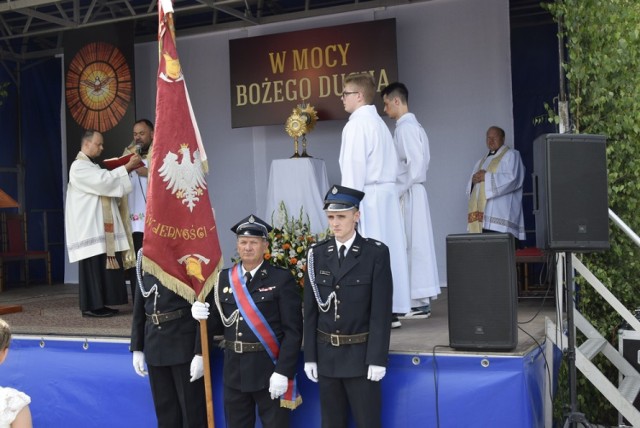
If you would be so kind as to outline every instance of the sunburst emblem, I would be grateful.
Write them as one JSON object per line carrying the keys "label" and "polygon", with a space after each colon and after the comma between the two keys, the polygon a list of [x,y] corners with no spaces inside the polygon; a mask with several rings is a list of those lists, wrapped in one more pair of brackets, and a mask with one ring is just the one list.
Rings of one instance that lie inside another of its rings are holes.
{"label": "sunburst emblem", "polygon": [[306,130],[305,134],[310,133],[313,129],[318,119],[317,113],[315,109],[311,104],[307,104],[303,101],[304,102],[296,107],[299,111],[300,116],[304,119],[306,126]]}
{"label": "sunburst emblem", "polygon": [[288,118],[285,125],[285,130],[291,137],[296,139],[307,133],[306,121],[299,113],[296,107]]}

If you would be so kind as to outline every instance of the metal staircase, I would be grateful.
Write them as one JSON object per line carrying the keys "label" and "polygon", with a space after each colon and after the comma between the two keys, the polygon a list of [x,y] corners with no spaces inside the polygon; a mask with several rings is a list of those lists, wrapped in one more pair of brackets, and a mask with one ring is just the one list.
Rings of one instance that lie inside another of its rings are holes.
{"label": "metal staircase", "polygon": [[[575,309],[573,316],[575,326],[585,337],[584,342],[575,344],[575,366],[604,396],[633,427],[640,427],[640,411],[632,405],[640,392],[640,373]],[[587,268],[576,255],[572,254],[571,264],[575,272],[584,278],[587,283],[624,319],[633,330],[640,332],[640,322]],[[558,314],[555,321],[546,318],[546,331],[547,341],[546,354],[548,363],[553,361],[553,344],[565,352],[569,342],[562,316]],[[592,361],[598,355],[604,355],[619,371],[619,385],[616,386],[604,376]],[[568,278],[573,278],[564,270],[566,253],[559,253],[557,262],[556,293],[558,308],[563,308],[561,291]],[[620,228],[640,247],[640,238],[617,217],[613,211],[609,210],[609,217]],[[552,408],[550,386],[547,384],[545,410],[545,427],[552,427]]]}

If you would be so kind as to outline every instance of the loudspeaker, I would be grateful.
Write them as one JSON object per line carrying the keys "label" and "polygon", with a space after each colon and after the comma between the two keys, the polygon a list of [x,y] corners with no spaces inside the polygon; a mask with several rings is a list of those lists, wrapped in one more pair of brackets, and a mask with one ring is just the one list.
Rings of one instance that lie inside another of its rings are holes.
{"label": "loudspeaker", "polygon": [[570,251],[605,250],[609,248],[608,210],[606,152],[606,140],[604,136],[598,135],[564,134],[544,134],[534,140],[533,148],[534,160],[533,186],[534,194],[534,212],[536,228],[536,246],[542,249]]}
{"label": "loudspeaker", "polygon": [[517,296],[515,250],[515,241],[512,235],[505,233],[485,233],[481,234],[460,234],[448,235],[446,239],[449,335],[450,347],[461,349],[511,350],[516,347],[518,342],[517,327]]}
{"label": "loudspeaker", "polygon": [[[636,371],[640,371],[640,333],[633,330],[619,330],[618,343],[619,351],[625,360],[633,366]],[[636,409],[640,410],[640,395],[634,398],[633,404]]]}

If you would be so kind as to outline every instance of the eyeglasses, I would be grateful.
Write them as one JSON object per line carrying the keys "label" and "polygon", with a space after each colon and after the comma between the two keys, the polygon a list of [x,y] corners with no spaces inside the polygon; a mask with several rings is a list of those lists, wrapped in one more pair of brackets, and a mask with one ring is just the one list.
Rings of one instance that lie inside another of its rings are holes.
{"label": "eyeglasses", "polygon": [[343,91],[341,95],[341,98],[345,98],[347,96],[352,94],[356,94],[360,92],[358,91]]}

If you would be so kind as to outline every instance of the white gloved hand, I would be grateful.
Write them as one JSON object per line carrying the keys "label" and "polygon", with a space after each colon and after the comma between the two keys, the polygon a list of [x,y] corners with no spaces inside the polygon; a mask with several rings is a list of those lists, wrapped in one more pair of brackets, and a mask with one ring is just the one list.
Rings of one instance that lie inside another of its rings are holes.
{"label": "white gloved hand", "polygon": [[204,320],[208,319],[209,313],[209,303],[204,303],[196,300],[193,304],[191,309],[192,317],[197,320]]}
{"label": "white gloved hand", "polygon": [[148,374],[145,370],[145,360],[144,353],[141,351],[133,351],[133,367],[135,371],[139,376],[144,377]]}
{"label": "white gloved hand", "polygon": [[191,362],[190,369],[190,382],[194,382],[196,380],[204,376],[203,357],[200,355],[195,355]]}
{"label": "white gloved hand", "polygon": [[274,372],[270,378],[270,383],[269,390],[272,400],[278,398],[283,395],[287,391],[288,387],[288,378],[278,373]]}
{"label": "white gloved hand", "polygon": [[386,368],[382,366],[373,365],[369,365],[368,368],[368,374],[367,379],[371,380],[376,382],[379,381],[385,376],[386,372]]}
{"label": "white gloved hand", "polygon": [[317,362],[309,362],[304,364],[304,370],[309,380],[313,382],[318,382],[317,366]]}

